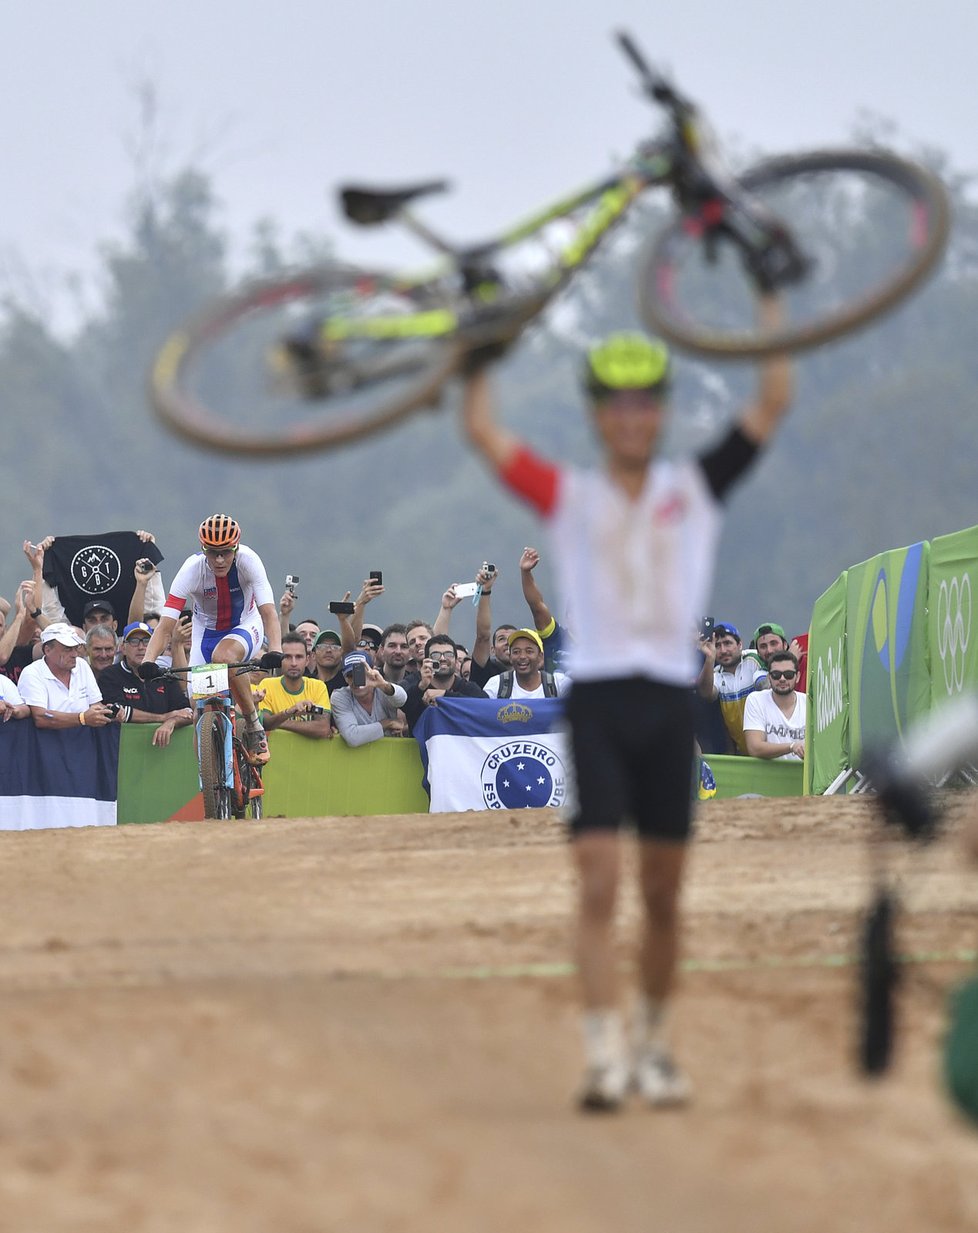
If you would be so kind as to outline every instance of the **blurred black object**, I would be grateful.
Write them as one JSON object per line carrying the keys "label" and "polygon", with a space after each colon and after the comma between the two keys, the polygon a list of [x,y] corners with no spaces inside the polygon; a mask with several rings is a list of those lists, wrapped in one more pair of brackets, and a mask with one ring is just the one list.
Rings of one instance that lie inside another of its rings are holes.
{"label": "blurred black object", "polygon": [[898,981],[898,970],[894,950],[894,930],[897,906],[895,898],[885,886],[879,885],[874,900],[865,918],[861,940],[859,1065],[861,1072],[869,1076],[880,1076],[889,1068],[895,1036],[895,1003],[894,994]]}

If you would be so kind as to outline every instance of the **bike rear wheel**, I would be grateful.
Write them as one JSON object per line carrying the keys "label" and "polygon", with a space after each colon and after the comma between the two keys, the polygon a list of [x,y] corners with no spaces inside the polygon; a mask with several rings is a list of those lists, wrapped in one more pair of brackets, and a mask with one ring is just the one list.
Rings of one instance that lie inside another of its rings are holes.
{"label": "bike rear wheel", "polygon": [[158,416],[177,434],[199,445],[224,453],[255,456],[287,455],[336,446],[362,438],[417,409],[437,404],[441,387],[456,367],[461,349],[454,331],[454,311],[438,284],[399,280],[386,275],[338,266],[296,272],[252,284],[210,303],[201,313],[170,336],[155,359],[149,378],[149,398]]}
{"label": "bike rear wheel", "polygon": [[202,714],[197,729],[199,766],[205,818],[225,820],[231,818],[231,792],[225,782],[225,735],[229,719],[220,712],[208,710]]}
{"label": "bike rear wheel", "polygon": [[756,291],[740,254],[731,243],[720,242],[710,263],[694,219],[679,218],[653,240],[639,278],[639,312],[648,327],[679,347],[698,354],[748,359],[810,348],[853,331],[894,307],[926,277],[936,264],[946,245],[950,221],[948,197],[939,179],[924,168],[884,151],[821,151],[769,160],[738,178],[738,182],[784,223],[813,265],[805,280],[782,291],[786,323],[776,331],[763,331],[755,324]]}

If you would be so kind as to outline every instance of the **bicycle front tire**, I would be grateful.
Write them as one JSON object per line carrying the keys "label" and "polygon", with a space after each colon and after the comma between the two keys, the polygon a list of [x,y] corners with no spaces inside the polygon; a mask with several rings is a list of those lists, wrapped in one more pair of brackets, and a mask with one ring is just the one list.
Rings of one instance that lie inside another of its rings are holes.
{"label": "bicycle front tire", "polygon": [[231,817],[230,791],[225,782],[225,739],[226,725],[231,721],[219,711],[204,711],[197,728],[199,767],[205,817],[211,819],[225,820]]}
{"label": "bicycle front tire", "polygon": [[852,332],[890,310],[910,294],[935,267],[947,244],[951,209],[943,183],[927,169],[884,150],[829,150],[768,160],[737,179],[739,184],[771,209],[787,226],[804,252],[814,260],[812,274],[799,285],[782,291],[787,323],[780,329],[763,332],[754,321],[756,292],[738,253],[726,243],[711,264],[704,259],[703,244],[685,218],[678,218],[654,239],[640,268],[639,313],[648,328],[684,350],[703,355],[745,360],[811,348]]}
{"label": "bicycle front tire", "polygon": [[[384,274],[339,266],[298,271],[252,284],[215,300],[168,338],[154,359],[149,378],[149,399],[157,415],[172,432],[202,447],[226,454],[263,457],[292,455],[339,446],[372,434],[420,408],[437,404],[442,385],[457,366],[461,347],[450,326],[426,336],[422,328],[442,326],[451,309],[434,284],[406,282]],[[295,374],[281,371],[283,337],[306,323],[332,320],[341,325],[354,322],[361,326],[354,339],[337,337],[326,342],[332,383],[318,398],[295,386]],[[395,327],[387,337],[371,339],[369,324],[381,315]],[[402,361],[378,365],[377,354]],[[396,322],[407,322],[403,336],[396,335]],[[266,365],[279,359],[278,378]],[[358,381],[357,372],[374,373],[370,380]],[[347,362],[345,352],[359,352]]]}

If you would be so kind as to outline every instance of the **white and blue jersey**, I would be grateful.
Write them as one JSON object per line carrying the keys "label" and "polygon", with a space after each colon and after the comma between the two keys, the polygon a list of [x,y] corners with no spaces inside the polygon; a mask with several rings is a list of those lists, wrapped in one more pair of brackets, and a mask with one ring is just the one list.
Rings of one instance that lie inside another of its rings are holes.
{"label": "white and blue jersey", "polygon": [[224,637],[235,636],[244,644],[248,659],[260,650],[264,631],[259,605],[276,603],[263,563],[257,554],[245,545],[240,545],[227,577],[216,577],[203,553],[194,554],[183,563],[173,580],[162,614],[177,621],[188,602],[192,601],[192,640],[190,663],[195,665],[209,662],[216,646]]}

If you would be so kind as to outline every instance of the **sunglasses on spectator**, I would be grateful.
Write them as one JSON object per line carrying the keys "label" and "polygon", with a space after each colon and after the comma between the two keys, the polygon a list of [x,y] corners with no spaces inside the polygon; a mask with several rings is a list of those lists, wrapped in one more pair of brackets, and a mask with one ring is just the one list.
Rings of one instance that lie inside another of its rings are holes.
{"label": "sunglasses on spectator", "polygon": [[446,650],[444,651],[434,651],[429,653],[428,658],[432,660],[432,661],[445,659],[452,660],[456,658],[455,652],[450,650]]}
{"label": "sunglasses on spectator", "polygon": [[378,644],[372,640],[366,639],[362,639],[356,643],[357,648],[362,648],[376,650]]}
{"label": "sunglasses on spectator", "polygon": [[786,679],[791,680],[797,676],[797,671],[793,670],[779,670],[773,669],[768,672],[771,679],[776,680]]}

